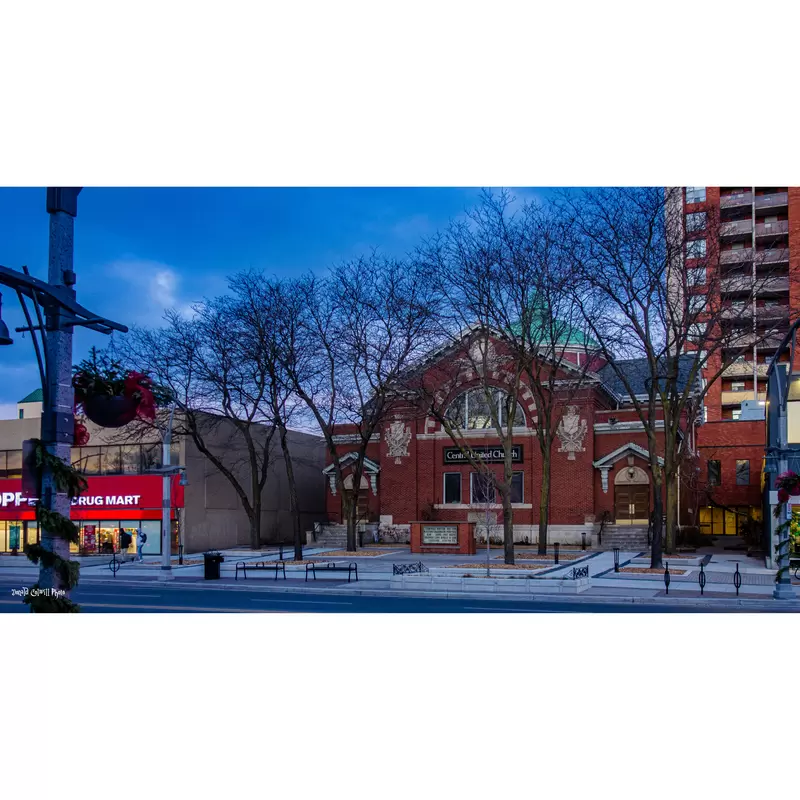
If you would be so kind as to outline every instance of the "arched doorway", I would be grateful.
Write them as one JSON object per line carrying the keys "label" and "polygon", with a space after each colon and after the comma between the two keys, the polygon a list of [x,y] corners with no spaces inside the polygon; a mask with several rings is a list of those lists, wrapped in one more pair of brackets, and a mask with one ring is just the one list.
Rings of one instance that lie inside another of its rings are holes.
{"label": "arched doorway", "polygon": [[[357,524],[362,525],[367,521],[368,513],[368,501],[369,483],[366,477],[362,474],[360,481],[360,488],[357,503]],[[345,493],[352,495],[353,487],[353,474],[345,475],[343,488]]]}
{"label": "arched doorway", "polygon": [[619,525],[649,524],[650,494],[649,478],[644,469],[629,464],[628,466],[618,470],[614,480],[615,490],[615,522]]}

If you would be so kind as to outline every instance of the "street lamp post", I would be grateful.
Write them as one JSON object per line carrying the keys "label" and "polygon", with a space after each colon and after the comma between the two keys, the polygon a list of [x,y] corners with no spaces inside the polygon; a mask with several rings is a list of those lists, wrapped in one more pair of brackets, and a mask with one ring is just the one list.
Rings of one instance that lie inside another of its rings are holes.
{"label": "street lamp post", "polygon": [[171,486],[172,476],[169,471],[170,464],[172,429],[174,414],[174,405],[170,410],[169,422],[163,438],[162,447],[162,465],[165,470],[162,480],[162,561],[161,571],[163,579],[168,580],[173,577],[171,566]]}
{"label": "street lamp post", "polygon": [[[18,297],[27,325],[16,329],[17,332],[30,332],[39,370],[43,396],[41,440],[47,451],[68,465],[74,436],[72,372],[73,328],[80,325],[105,334],[115,331],[126,332],[128,328],[89,311],[77,303],[74,287],[76,280],[73,262],[74,240],[74,219],[77,214],[77,198],[81,188],[47,188],[46,209],[49,216],[49,250],[47,282],[32,277],[25,266],[21,272],[0,266],[0,284],[12,288]],[[70,518],[70,497],[55,480],[51,468],[43,464],[39,501],[43,509]],[[69,542],[44,528],[41,533],[41,547],[66,561],[70,558]],[[57,570],[41,561],[39,585],[41,589],[68,590]],[[7,328],[0,319],[0,346],[13,344]],[[32,301],[35,321],[27,307],[26,298]]]}

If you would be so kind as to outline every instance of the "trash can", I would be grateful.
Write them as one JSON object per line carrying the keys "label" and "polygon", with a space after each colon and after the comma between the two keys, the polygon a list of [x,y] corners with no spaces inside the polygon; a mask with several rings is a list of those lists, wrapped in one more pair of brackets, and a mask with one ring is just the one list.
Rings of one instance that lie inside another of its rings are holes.
{"label": "trash can", "polygon": [[220,564],[224,561],[224,557],[217,551],[204,552],[204,576],[205,580],[220,579]]}

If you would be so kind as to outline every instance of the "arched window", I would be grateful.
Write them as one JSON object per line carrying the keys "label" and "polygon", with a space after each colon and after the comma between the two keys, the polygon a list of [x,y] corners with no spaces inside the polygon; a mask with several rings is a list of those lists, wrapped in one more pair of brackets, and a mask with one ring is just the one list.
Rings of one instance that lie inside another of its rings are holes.
{"label": "arched window", "polygon": [[[468,391],[458,396],[448,408],[446,416],[452,424],[464,430],[471,430],[492,429],[494,425],[492,417],[493,408],[501,426],[505,426],[507,422],[509,396],[501,390],[497,389],[492,390],[489,399],[483,388],[476,388]],[[525,427],[526,423],[524,413],[521,406],[517,403],[514,416],[513,427]]]}

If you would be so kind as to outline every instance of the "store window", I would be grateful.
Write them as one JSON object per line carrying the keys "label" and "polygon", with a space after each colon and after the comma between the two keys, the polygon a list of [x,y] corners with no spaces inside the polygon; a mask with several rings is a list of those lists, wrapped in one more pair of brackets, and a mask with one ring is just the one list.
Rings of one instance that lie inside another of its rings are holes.
{"label": "store window", "polygon": [[706,198],[706,187],[686,187],[686,203],[688,204],[692,203],[705,202]]}
{"label": "store window", "polygon": [[461,473],[444,473],[444,504],[461,504]]}
{"label": "store window", "polygon": [[471,475],[471,504],[492,504],[496,502],[496,491],[493,479],[488,474],[473,472]]}
{"label": "store window", "polygon": [[0,478],[19,478],[22,474],[22,450],[0,450]]}
{"label": "store window", "polygon": [[709,486],[719,486],[721,483],[721,462],[718,460],[709,460],[707,463],[707,482]]}
{"label": "store window", "polygon": [[750,485],[750,465],[749,460],[736,460],[736,481],[737,485]]}

